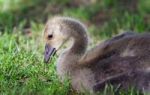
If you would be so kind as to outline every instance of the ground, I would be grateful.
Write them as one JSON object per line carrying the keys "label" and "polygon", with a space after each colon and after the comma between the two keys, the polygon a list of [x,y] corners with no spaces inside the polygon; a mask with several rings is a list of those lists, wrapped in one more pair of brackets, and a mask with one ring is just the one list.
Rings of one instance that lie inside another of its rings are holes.
{"label": "ground", "polygon": [[[92,47],[98,42],[108,39],[121,32],[132,30],[141,33],[150,31],[150,0],[90,0],[86,3],[85,0],[35,0],[0,0],[0,95],[17,95],[15,94],[23,95],[36,95],[34,94],[41,95],[79,95],[73,91],[70,86],[69,82],[66,81],[64,84],[60,83],[55,71],[55,67],[57,56],[53,57],[51,64],[44,64],[43,61],[44,43],[42,37],[42,32],[45,24],[48,18],[52,17],[55,15],[67,16],[79,19],[81,21],[88,27],[88,33],[91,38],[90,43]],[[131,89],[129,92],[125,92],[120,95],[139,95]],[[108,95],[106,90],[102,95]]]}

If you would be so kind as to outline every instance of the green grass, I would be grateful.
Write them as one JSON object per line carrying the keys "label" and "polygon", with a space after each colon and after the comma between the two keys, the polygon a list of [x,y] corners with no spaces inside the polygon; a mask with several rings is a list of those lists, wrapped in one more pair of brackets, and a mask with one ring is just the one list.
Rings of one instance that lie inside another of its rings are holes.
{"label": "green grass", "polygon": [[[0,0],[0,95],[33,95],[37,94],[38,95],[79,95],[73,91],[70,86],[69,82],[61,83],[58,78],[55,70],[55,66],[57,58],[58,57],[54,57],[51,64],[44,64],[43,59],[44,45],[42,37],[42,33],[44,26],[43,20],[47,18],[55,15],[59,15],[70,16],[79,19],[85,23],[88,27],[89,32],[88,33],[93,40],[94,46],[97,42],[108,39],[116,34],[126,30],[132,30],[142,33],[140,32],[146,31],[150,31],[150,24],[149,19],[145,21],[145,17],[149,17],[150,9],[148,5],[150,2],[149,0],[140,0],[140,3],[138,3],[138,8],[136,12],[132,12],[125,9],[122,12],[122,7],[117,5],[118,0],[114,0],[114,2],[111,0],[102,0],[87,6],[81,6],[77,7],[75,6],[71,6],[71,1],[67,0],[62,1],[56,0],[57,1],[51,0],[47,0],[46,4],[41,0]],[[58,7],[63,10],[58,13],[53,12],[49,11],[42,11],[46,9],[44,9],[43,5],[51,9],[51,6]],[[101,15],[109,16],[105,22],[101,24],[101,20],[97,24],[94,19],[98,20]],[[136,93],[132,89],[127,92],[121,93],[121,95],[139,95]],[[101,95],[108,95],[109,91],[105,90]],[[26,28],[30,28],[29,34],[24,32]],[[102,10],[105,13],[101,14]]]}
{"label": "green grass", "polygon": [[0,94],[3,95],[17,95],[15,94],[24,95],[36,95],[34,94],[41,95],[48,95],[46,94],[53,95],[65,95],[68,93],[70,85],[69,87],[69,84],[67,82],[63,84],[59,82],[55,72],[55,65],[54,67],[55,59],[54,57],[54,61],[53,59],[52,64],[44,64],[43,61],[43,54],[44,53],[40,52],[41,47],[40,49],[38,45],[39,43],[35,41],[34,37],[28,38],[20,34],[19,35],[13,34],[4,33],[4,34],[0,36],[0,56],[1,54],[0,61]]}

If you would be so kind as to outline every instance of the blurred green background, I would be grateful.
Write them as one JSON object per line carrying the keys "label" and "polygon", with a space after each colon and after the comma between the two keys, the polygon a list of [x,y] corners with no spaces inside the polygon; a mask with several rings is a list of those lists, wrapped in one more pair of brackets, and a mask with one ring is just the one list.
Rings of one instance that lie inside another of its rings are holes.
{"label": "blurred green background", "polygon": [[104,36],[110,36],[119,32],[119,30],[131,30],[140,32],[145,31],[149,31],[150,29],[150,9],[149,4],[150,6],[150,1],[148,0],[43,0],[0,0],[0,30],[3,32],[6,28],[13,29],[14,27],[18,27],[21,23],[22,28],[26,29],[31,27],[31,22],[41,23],[45,23],[49,16],[50,17],[51,17],[55,15],[67,16],[76,18],[82,21],[83,22],[89,27],[89,31],[97,36],[97,35]]}
{"label": "blurred green background", "polygon": [[[119,33],[132,30],[140,33],[143,32],[150,32],[150,0],[0,0],[0,94],[3,95],[36,95],[34,94],[41,95],[77,95],[72,90],[67,82],[64,84],[60,83],[56,75],[55,69],[55,65],[57,57],[54,57],[52,62],[53,64],[49,64],[45,65],[43,62],[43,58],[44,44],[42,38],[42,32],[47,19],[56,15],[72,17],[78,19],[85,24],[88,28],[88,33],[92,40],[93,45],[98,42],[108,39],[113,36]],[[138,95],[132,93],[135,93],[131,91],[120,95]],[[103,95],[107,95],[106,93]]]}

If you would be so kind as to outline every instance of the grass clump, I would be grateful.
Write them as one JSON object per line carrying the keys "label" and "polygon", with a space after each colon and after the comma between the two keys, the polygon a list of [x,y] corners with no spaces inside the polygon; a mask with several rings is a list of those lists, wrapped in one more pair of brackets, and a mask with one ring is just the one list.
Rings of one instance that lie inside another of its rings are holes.
{"label": "grass clump", "polygon": [[[0,61],[0,92],[1,94],[12,95],[20,94],[25,95],[34,94],[41,95],[46,95],[50,93],[51,93],[51,95],[55,94],[57,95],[61,94],[62,95],[66,95],[69,91],[69,83],[67,83],[67,82],[63,84],[59,82],[59,80],[56,75],[55,71],[55,67],[54,65],[56,57],[52,60],[52,64],[48,65],[43,63],[43,57],[40,56],[43,54],[39,55],[33,52],[39,52],[33,49],[30,51],[26,50],[27,44],[25,43],[30,43],[31,47],[34,46],[34,43],[31,44],[30,41],[32,41],[32,39],[28,40],[29,41],[22,42],[22,40],[19,40],[19,45],[17,41],[16,43],[17,38],[15,34],[10,34],[6,33],[0,36],[0,56],[1,54]],[[21,35],[19,35],[19,39],[26,39],[25,36]]]}

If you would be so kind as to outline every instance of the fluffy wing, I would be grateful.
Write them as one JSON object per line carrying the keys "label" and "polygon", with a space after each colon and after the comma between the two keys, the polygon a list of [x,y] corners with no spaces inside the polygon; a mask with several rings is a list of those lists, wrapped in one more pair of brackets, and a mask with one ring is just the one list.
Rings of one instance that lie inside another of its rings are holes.
{"label": "fluffy wing", "polygon": [[117,47],[118,47],[123,43],[119,42],[121,43],[118,43],[118,40],[124,39],[129,36],[136,35],[136,33],[132,32],[126,32],[124,33],[114,37],[112,39],[102,42],[104,43],[99,44],[95,47],[88,51],[86,53],[79,61],[80,64],[85,64],[85,65],[90,63],[94,63],[100,60],[101,59],[109,57],[112,55],[113,55],[117,52],[115,51]]}

